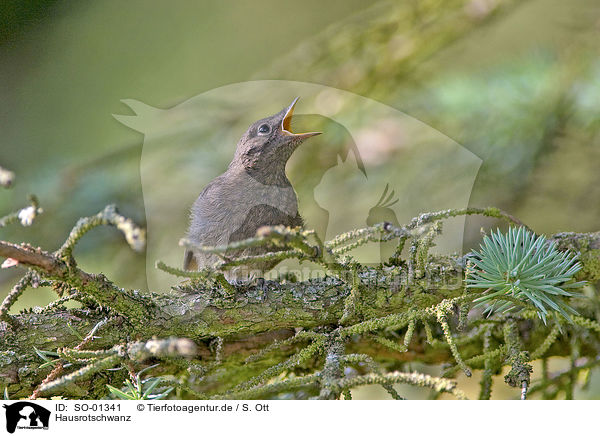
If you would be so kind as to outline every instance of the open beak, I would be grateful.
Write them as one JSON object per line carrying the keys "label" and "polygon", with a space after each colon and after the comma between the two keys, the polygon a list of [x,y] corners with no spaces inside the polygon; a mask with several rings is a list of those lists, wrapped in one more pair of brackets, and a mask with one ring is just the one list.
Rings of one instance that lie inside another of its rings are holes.
{"label": "open beak", "polygon": [[294,109],[299,97],[296,97],[287,109],[282,121],[281,130],[283,135],[303,139],[321,134],[323,132],[316,132],[294,133],[291,130],[291,123]]}

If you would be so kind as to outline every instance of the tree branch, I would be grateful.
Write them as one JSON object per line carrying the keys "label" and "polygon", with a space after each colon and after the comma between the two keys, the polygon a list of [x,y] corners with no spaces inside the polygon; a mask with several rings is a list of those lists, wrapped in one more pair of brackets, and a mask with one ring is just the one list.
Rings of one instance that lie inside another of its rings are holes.
{"label": "tree branch", "polygon": [[38,271],[43,272],[48,279],[68,282],[71,286],[78,289],[81,293],[94,299],[98,304],[108,306],[116,312],[125,315],[134,322],[142,320],[151,315],[153,306],[151,301],[144,296],[119,288],[100,274],[91,274],[83,271],[77,267],[71,266],[56,256],[42,250],[24,244],[18,245],[0,240],[0,256],[17,260],[21,264],[29,266]]}
{"label": "tree branch", "polygon": [[[9,257],[34,270],[50,282],[76,289],[77,295],[72,299],[84,302],[85,308],[66,310],[57,304],[11,317],[9,323],[0,325],[0,386],[19,396],[29,395],[31,388],[46,380],[34,393],[39,396],[59,387],[73,397],[86,397],[92,391],[105,390],[106,377],[118,379],[123,373],[103,371],[122,361],[123,344],[131,346],[130,338],[145,342],[154,337],[188,338],[194,341],[195,358],[192,362],[160,352],[139,352],[135,362],[160,359],[160,369],[170,374],[184,373],[198,378],[201,383],[189,381],[196,395],[240,397],[245,391],[252,395],[279,388],[262,384],[282,371],[293,371],[299,366],[323,362],[331,375],[325,385],[320,374],[318,384],[308,383],[325,397],[348,396],[350,387],[367,382],[379,383],[394,392],[390,384],[398,378],[369,365],[370,375],[350,381],[339,372],[345,355],[329,346],[335,334],[343,352],[353,356],[375,355],[383,369],[398,370],[401,362],[418,360],[428,363],[455,361],[465,370],[482,368],[487,361],[491,366],[506,353],[491,348],[482,357],[483,341],[479,323],[465,321],[470,302],[480,294],[472,291],[466,294],[463,282],[465,257],[428,255],[431,240],[439,231],[438,221],[452,216],[477,213],[515,221],[495,208],[452,210],[420,215],[407,226],[397,228],[386,223],[345,234],[326,244],[308,242],[311,232],[296,229],[272,228],[264,230],[256,239],[261,243],[274,238],[277,244],[325,267],[332,265],[332,276],[298,283],[268,281],[262,284],[243,283],[230,286],[232,292],[224,295],[218,284],[204,272],[191,275],[191,281],[174,288],[170,294],[142,294],[121,289],[101,275],[91,274],[79,269],[71,255],[74,245],[90,229],[103,224],[115,225],[127,234],[137,228],[111,206],[97,215],[80,220],[61,249],[53,254],[28,246],[0,241],[0,256]],[[416,256],[406,262],[396,257],[389,266],[370,267],[341,260],[335,252],[367,243],[373,239],[412,239]],[[579,253],[583,267],[576,278],[591,281],[600,279],[600,232],[588,234],[561,234],[554,236],[559,246]],[[61,371],[42,370],[36,349],[58,353],[60,362],[87,365],[58,379]],[[549,342],[545,326],[540,326],[543,336],[532,335],[522,348],[529,350],[544,348],[547,354],[560,355],[565,348],[561,337]],[[581,311],[587,317],[574,317],[575,323],[600,331],[600,327],[591,312]],[[104,322],[111,315],[111,326],[96,336],[89,329]],[[457,307],[466,330],[456,337],[452,331],[458,322]],[[77,345],[83,337],[93,339],[93,350],[83,350]],[[490,319],[490,335],[498,334],[500,321]],[[591,356],[595,348],[584,344],[581,349],[581,356]],[[405,328],[404,343],[396,343],[395,331]],[[4,318],[15,298],[13,294],[2,306]],[[31,282],[25,279],[15,292],[21,293]],[[526,310],[516,323],[530,322]],[[230,368],[228,372],[213,371],[217,366]],[[160,263],[161,270],[180,273]],[[231,247],[206,248],[227,252]],[[100,307],[89,306],[90,299],[98,303]],[[102,377],[104,382],[97,386],[96,377]],[[256,243],[251,238],[239,244]],[[298,329],[313,330],[294,334]],[[310,344],[302,345],[308,337]]]}

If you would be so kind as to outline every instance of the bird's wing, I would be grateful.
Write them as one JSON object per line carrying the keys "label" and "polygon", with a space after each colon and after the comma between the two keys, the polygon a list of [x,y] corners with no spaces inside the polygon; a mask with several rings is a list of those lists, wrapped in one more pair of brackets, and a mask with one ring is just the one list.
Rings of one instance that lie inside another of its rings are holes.
{"label": "bird's wing", "polygon": [[263,204],[252,207],[248,212],[242,225],[238,228],[230,235],[229,242],[241,240],[255,237],[257,229],[262,226],[271,226],[282,225],[292,227],[299,227],[303,226],[303,221],[301,217],[297,212],[295,216],[288,215],[277,208]]}

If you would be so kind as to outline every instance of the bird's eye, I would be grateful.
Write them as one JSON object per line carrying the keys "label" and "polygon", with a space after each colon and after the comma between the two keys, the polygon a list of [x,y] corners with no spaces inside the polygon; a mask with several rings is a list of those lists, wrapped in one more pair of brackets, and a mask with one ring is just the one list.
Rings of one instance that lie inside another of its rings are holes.
{"label": "bird's eye", "polygon": [[271,132],[271,127],[267,124],[263,124],[259,126],[258,130],[258,134],[261,135],[265,135]]}

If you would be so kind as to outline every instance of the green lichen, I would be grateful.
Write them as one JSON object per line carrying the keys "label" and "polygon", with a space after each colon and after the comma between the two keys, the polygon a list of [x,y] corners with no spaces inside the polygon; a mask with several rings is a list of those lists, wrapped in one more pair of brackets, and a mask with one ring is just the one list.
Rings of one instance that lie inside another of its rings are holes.
{"label": "green lichen", "polygon": [[[564,339],[560,334],[574,328],[585,328],[591,335],[579,336],[581,354],[594,348],[585,342],[600,335],[600,326],[583,303],[578,307],[585,316],[573,316],[573,325],[535,323],[535,311],[527,308],[509,318],[501,314],[487,320],[471,309],[478,293],[465,293],[461,257],[433,255],[429,252],[442,228],[439,221],[452,216],[479,213],[516,222],[498,209],[459,209],[420,215],[402,228],[385,223],[345,234],[321,245],[312,232],[299,229],[274,228],[256,237],[262,244],[274,237],[284,253],[321,266],[330,273],[325,277],[304,282],[283,280],[249,283],[224,284],[212,273],[199,272],[168,294],[147,294],[120,289],[104,277],[85,273],[77,268],[74,259],[68,259],[62,274],[44,278],[73,294],[61,297],[83,302],[84,308],[67,310],[58,303],[14,318],[23,325],[20,333],[1,334],[10,348],[21,351],[0,362],[0,368],[18,368],[19,382],[4,385],[11,395],[28,395],[27,386],[38,385],[51,369],[28,351],[35,347],[59,353],[53,362],[73,366],[53,375],[35,390],[40,395],[85,396],[85,392],[99,398],[108,395],[106,384],[120,387],[129,372],[145,368],[150,362],[159,362],[154,375],[165,378],[178,398],[330,398],[351,397],[350,388],[364,384],[381,384],[393,398],[400,398],[392,383],[405,383],[465,397],[451,378],[461,369],[469,376],[473,369],[484,369],[480,398],[491,398],[493,374],[508,365],[511,369],[506,382],[521,389],[522,397],[539,389],[531,385],[529,359],[561,352]],[[353,249],[367,243],[386,239],[416,248],[407,260],[398,255],[386,265],[365,266],[350,257]],[[452,364],[441,378],[396,371],[402,361]],[[177,345],[185,338],[192,338],[197,350],[190,354]],[[52,338],[38,336],[33,325],[51,326]],[[579,246],[583,272],[588,262],[586,247]],[[160,269],[180,276],[180,271],[160,263]],[[233,247],[210,247],[224,253]],[[573,235],[563,239],[572,243],[578,238]],[[122,369],[107,373],[108,366]],[[251,239],[236,244],[259,243]],[[572,391],[572,383],[564,388]]]}

